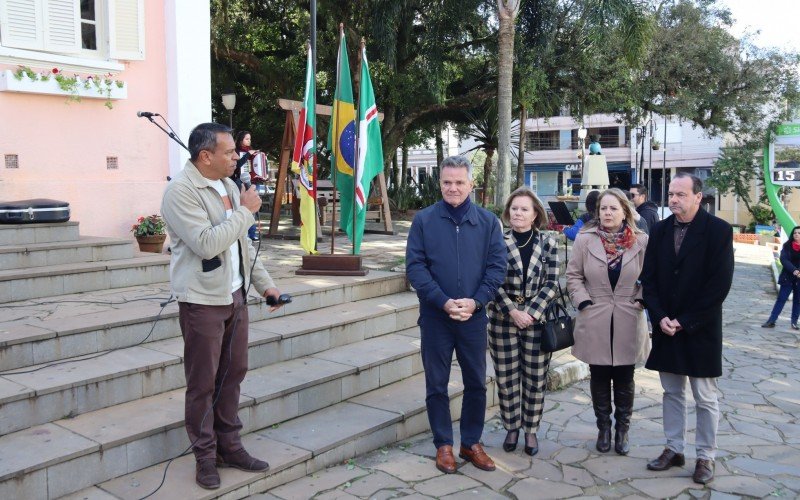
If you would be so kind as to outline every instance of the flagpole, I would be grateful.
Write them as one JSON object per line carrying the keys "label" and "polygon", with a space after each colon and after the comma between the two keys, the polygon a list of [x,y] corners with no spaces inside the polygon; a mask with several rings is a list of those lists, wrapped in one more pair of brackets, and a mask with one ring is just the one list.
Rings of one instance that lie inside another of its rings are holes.
{"label": "flagpole", "polygon": [[[339,175],[338,168],[339,168],[337,154],[339,147],[338,141],[341,133],[338,114],[339,114],[339,102],[335,94],[331,117],[334,122],[334,136],[331,142],[333,155],[332,182],[333,194],[332,198],[331,235],[331,248],[330,253],[332,256],[335,252],[336,214],[336,201],[337,185],[336,181]],[[344,35],[343,27],[343,23],[339,23],[340,33],[339,51],[337,53],[336,84],[336,89],[339,89],[341,66],[341,39]]]}
{"label": "flagpole", "polygon": [[[358,98],[354,99],[358,104],[356,112],[355,143],[355,161],[353,167],[353,215],[352,225],[353,229],[352,248],[352,254],[356,255],[357,223],[357,218],[358,212],[357,208],[358,166],[360,155],[359,145],[360,125],[362,117],[360,115],[361,110],[360,102],[361,98],[360,91],[360,80],[359,81],[359,87]],[[362,55],[365,47],[365,40],[363,36],[360,42],[359,61],[358,68],[356,73],[360,78],[362,61],[363,59]],[[366,210],[366,198],[364,207]],[[363,241],[363,233],[361,237]]]}
{"label": "flagpole", "polygon": [[[312,132],[312,146],[313,150],[312,157],[312,178],[313,198],[315,223],[313,227],[317,228],[319,223],[317,195],[317,177],[316,140],[316,118]],[[312,77],[315,82],[316,76],[316,37],[317,33],[316,18],[316,0],[311,0],[310,5],[310,32],[312,59]],[[317,233],[315,229],[314,240],[314,249],[317,250]],[[314,109],[311,111],[316,114],[316,91],[314,91]],[[317,89],[315,84],[314,89]]]}

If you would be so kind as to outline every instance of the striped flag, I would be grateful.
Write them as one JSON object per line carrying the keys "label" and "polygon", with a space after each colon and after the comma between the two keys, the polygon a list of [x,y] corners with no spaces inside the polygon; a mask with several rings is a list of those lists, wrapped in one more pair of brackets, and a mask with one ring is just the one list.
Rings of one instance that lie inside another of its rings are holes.
{"label": "striped flag", "polygon": [[354,245],[354,253],[359,253],[364,230],[369,189],[372,179],[383,170],[383,154],[380,128],[376,103],[367,60],[366,49],[362,45],[361,54],[361,76],[359,90],[359,115],[358,159],[357,161],[355,207],[357,211],[356,218],[356,226],[354,232],[352,218],[348,224],[347,233]]}
{"label": "striped flag", "polygon": [[316,195],[316,176],[317,168],[314,139],[315,123],[315,81],[312,64],[312,53],[309,45],[308,52],[305,93],[303,107],[300,112],[291,164],[292,171],[299,176],[300,186],[299,192],[300,200],[301,232],[300,240],[302,248],[310,254],[316,254],[316,227],[317,219],[315,203]]}

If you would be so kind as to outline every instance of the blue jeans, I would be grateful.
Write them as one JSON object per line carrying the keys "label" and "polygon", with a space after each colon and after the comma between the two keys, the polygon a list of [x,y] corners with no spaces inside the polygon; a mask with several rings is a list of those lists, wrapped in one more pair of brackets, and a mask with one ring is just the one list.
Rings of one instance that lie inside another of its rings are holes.
{"label": "blue jeans", "polygon": [[790,280],[780,285],[778,296],[769,318],[769,322],[775,323],[783,308],[788,298],[789,294],[793,292],[793,297],[791,317],[791,323],[795,325],[800,317],[800,280]]}

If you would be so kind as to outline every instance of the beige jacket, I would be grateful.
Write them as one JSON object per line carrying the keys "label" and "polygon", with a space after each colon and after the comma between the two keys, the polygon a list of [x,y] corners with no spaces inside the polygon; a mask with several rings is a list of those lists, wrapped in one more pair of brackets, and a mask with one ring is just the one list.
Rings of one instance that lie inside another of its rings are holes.
{"label": "beige jacket", "polygon": [[[201,174],[191,161],[187,161],[183,170],[174,177],[165,190],[161,209],[170,239],[171,256],[170,273],[172,289],[178,301],[208,305],[228,305],[232,303],[231,287],[234,273],[241,271],[232,269],[230,247],[235,241],[239,241],[242,272],[246,289],[251,279],[250,270],[256,253],[247,236],[247,230],[256,220],[246,207],[240,206],[239,193],[234,182],[227,178],[223,180],[233,207],[231,218],[226,218],[223,202],[219,194]],[[261,296],[275,284],[260,261],[256,261],[252,276],[252,284]],[[223,265],[204,273],[201,261],[220,256]]]}
{"label": "beige jacket", "polygon": [[[593,303],[577,313],[574,335],[575,341],[572,352],[575,357],[589,364],[612,366],[640,364],[645,361],[649,352],[650,345],[644,312],[636,301],[642,297],[642,289],[638,280],[643,266],[648,237],[645,233],[637,234],[637,241],[623,255],[621,272],[616,287],[612,290],[608,274],[607,260],[604,248],[595,227],[580,232],[575,241],[566,270],[567,288],[571,299],[576,308],[583,302],[591,299]],[[611,337],[612,316],[614,329],[613,344]]]}

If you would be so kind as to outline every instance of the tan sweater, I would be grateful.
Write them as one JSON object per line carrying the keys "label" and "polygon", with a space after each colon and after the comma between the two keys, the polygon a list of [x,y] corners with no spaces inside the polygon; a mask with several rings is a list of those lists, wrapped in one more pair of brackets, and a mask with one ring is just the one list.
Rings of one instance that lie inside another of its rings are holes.
{"label": "tan sweater", "polygon": [[[274,283],[262,263],[257,260],[250,277],[250,270],[256,253],[247,236],[247,230],[256,220],[246,207],[241,206],[235,183],[226,177],[223,182],[234,207],[230,217],[226,219],[226,211],[221,197],[191,161],[187,161],[183,170],[174,177],[165,190],[161,209],[170,239],[171,256],[170,273],[172,290],[178,301],[208,305],[228,305],[232,303],[231,288],[233,273],[240,271],[232,269],[230,248],[238,239],[245,289],[251,280],[253,285],[262,297],[266,289],[274,287]],[[216,256],[220,257],[222,265],[208,272],[202,271],[202,260],[211,259]]]}

